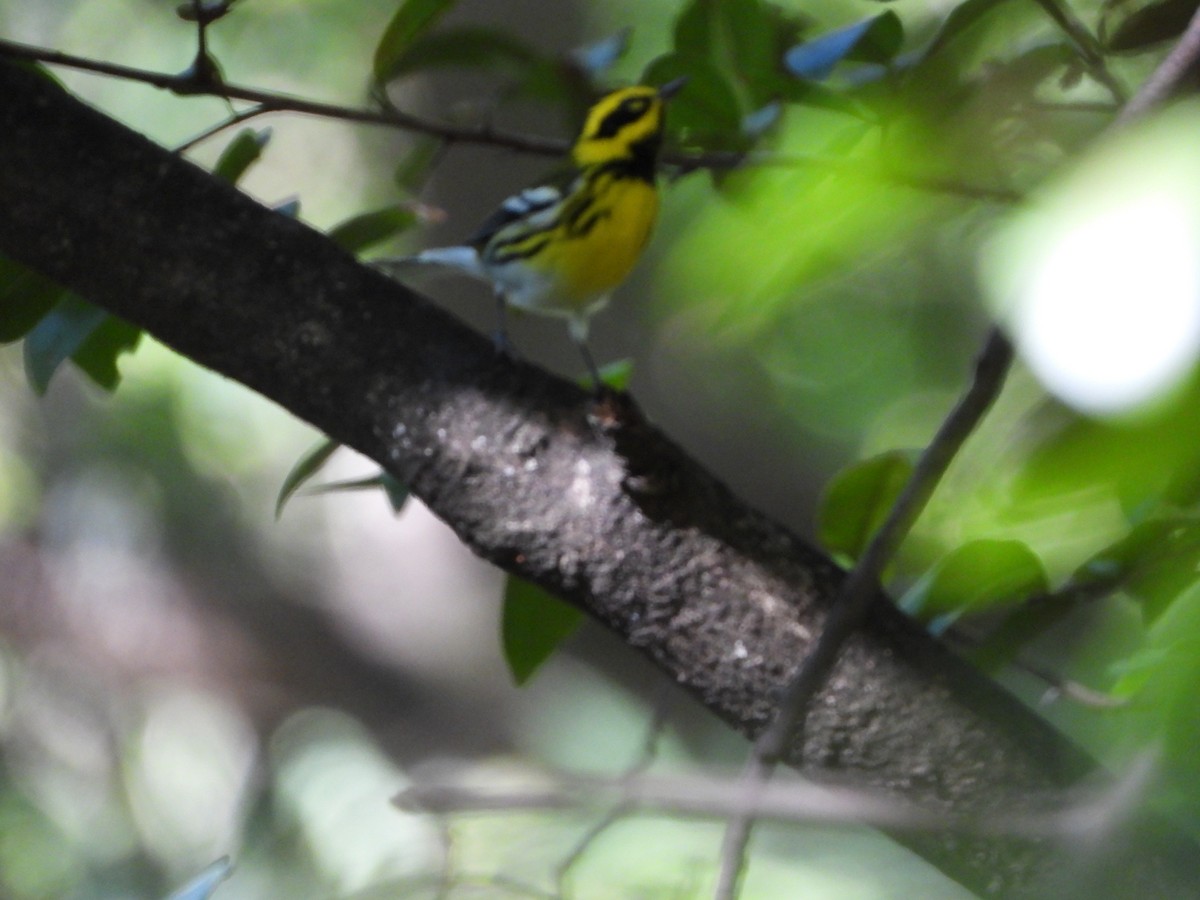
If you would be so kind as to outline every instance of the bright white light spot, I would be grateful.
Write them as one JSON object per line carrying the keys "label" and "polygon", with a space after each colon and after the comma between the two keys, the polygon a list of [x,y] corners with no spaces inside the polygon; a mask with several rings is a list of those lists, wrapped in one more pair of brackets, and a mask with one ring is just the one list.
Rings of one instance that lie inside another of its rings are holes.
{"label": "bright white light spot", "polygon": [[1047,388],[1070,404],[1090,412],[1116,412],[1146,403],[1175,385],[1188,371],[1200,346],[1200,235],[1194,211],[1180,198],[1157,194],[1138,197],[1094,212],[1049,237],[1029,261],[1028,281],[1013,310],[1014,333],[1027,362]]}
{"label": "bright white light spot", "polygon": [[1004,320],[1022,356],[1047,389],[1072,406],[1091,414],[1123,414],[1162,400],[1192,373],[1200,352],[1200,156],[1195,153],[1195,135],[1200,127],[1200,102],[1186,102],[1106,140],[1000,228],[981,256],[981,282],[999,316]]}

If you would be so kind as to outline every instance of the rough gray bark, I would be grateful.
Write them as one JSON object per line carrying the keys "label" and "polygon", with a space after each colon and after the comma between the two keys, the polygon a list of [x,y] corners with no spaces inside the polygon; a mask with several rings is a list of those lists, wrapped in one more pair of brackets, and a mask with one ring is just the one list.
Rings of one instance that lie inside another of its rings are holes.
{"label": "rough gray bark", "polygon": [[[395,473],[480,555],[577,603],[647,656],[705,705],[747,736],[756,735],[772,715],[774,698],[817,632],[844,573],[821,554],[739,500],[622,400],[596,405],[581,390],[536,368],[499,359],[488,342],[411,292],[364,267],[307,226],[281,216],[74,99],[29,70],[0,63],[0,252],[39,270],[198,362],[254,389]],[[787,761],[811,774],[876,787],[949,814],[986,818],[1045,802],[1095,769],[1083,753],[881,600],[868,627],[849,644]],[[900,834],[900,839],[975,892],[1021,896],[1062,896],[1102,884],[1104,896],[1176,896],[1181,885],[1200,884],[1200,853],[1192,843],[1144,823],[1114,834],[1083,863],[1049,840],[965,837],[956,832]]]}

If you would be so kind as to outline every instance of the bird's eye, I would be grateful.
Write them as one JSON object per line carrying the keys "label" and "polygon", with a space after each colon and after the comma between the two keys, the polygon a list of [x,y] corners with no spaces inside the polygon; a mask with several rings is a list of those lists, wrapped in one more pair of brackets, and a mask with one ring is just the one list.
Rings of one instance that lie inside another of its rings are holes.
{"label": "bird's eye", "polygon": [[639,115],[645,112],[648,107],[648,101],[644,98],[630,98],[624,102],[624,107],[627,112],[632,115]]}

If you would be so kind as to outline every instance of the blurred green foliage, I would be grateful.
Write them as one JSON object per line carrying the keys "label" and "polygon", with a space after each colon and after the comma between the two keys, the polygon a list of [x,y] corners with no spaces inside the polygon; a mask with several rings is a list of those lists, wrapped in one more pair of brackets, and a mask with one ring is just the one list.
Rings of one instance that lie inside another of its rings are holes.
{"label": "blurred green foliage", "polygon": [[[823,489],[816,534],[831,552],[853,560],[880,523],[965,377],[996,286],[976,260],[995,253],[995,234],[1017,234],[1021,261],[1049,238],[1012,210],[1055,208],[1065,230],[1083,221],[1083,204],[1060,186],[1091,164],[1079,160],[1192,14],[1188,4],[969,0],[951,6],[903,0],[886,9],[848,0],[812,4],[701,0],[569,5],[586,32],[549,49],[503,15],[448,0],[375,0],[365,3],[242,3],[209,30],[210,48],[232,81],[291,81],[315,70],[307,92],[356,104],[370,94],[405,107],[442,78],[478,77],[488,96],[445,114],[479,122],[533,105],[539,134],[573,127],[591,97],[616,81],[691,79],[669,114],[672,172],[651,277],[631,318],[644,336],[632,387],[706,455],[737,448],[720,466],[739,487],[802,528],[816,491]],[[544,889],[588,823],[566,815],[440,822],[387,807],[386,798],[411,777],[365,712],[312,708],[264,716],[233,691],[199,688],[169,670],[123,677],[85,728],[70,713],[89,696],[87,665],[68,666],[70,689],[34,691],[49,642],[23,630],[2,652],[5,780],[0,790],[0,889],[14,897],[162,896],[232,849],[238,864],[230,880],[195,882],[218,897],[436,895],[450,833],[456,860]],[[1194,692],[1199,635],[1198,378],[1192,353],[1183,376],[1141,409],[1109,417],[1072,410],[1021,367],[889,569],[890,589],[936,627],[970,626],[976,660],[1034,698],[1042,686],[1019,672],[1026,657],[1110,696],[1114,707],[1056,707],[1047,713],[1116,767],[1156,744],[1162,759],[1155,801],[1195,829],[1200,825]],[[238,503],[281,509],[332,457],[328,443],[301,459],[276,490],[290,445],[265,461],[231,409],[165,386],[129,395],[128,384],[110,408],[80,414],[91,430],[47,426],[44,441],[19,436],[37,416],[7,389],[1,395],[0,538],[2,548],[55,547],[53,504],[82,469],[105,486],[94,544],[127,538],[167,568],[199,573],[253,605],[272,580],[255,549],[271,542],[248,525]],[[275,124],[209,140],[194,155],[219,176],[269,197],[303,193],[306,213],[351,253],[404,239],[440,217],[417,203],[452,155],[434,139],[413,136],[374,153],[292,136]],[[108,390],[139,333],[11,261],[0,260],[0,341],[22,341],[29,381],[53,405],[66,359]],[[780,831],[752,864],[748,897],[812,895],[896,896],[896,882],[913,881],[903,895],[956,896],[956,889],[908,860],[908,870],[876,839]],[[132,64],[186,65],[194,34],[164,3],[18,4],[0,11],[0,34],[50,34],[65,47]],[[574,897],[601,896],[594,885],[665,896],[703,896],[718,836],[711,827],[626,821],[592,848],[571,875]],[[617,734],[627,743],[644,707],[585,676],[591,694],[531,683],[529,756],[566,765]],[[504,607],[504,653],[519,682],[543,664],[570,672],[572,660],[547,657],[579,623],[557,603],[511,584]],[[139,100],[134,87],[107,86],[93,99],[170,143],[229,114],[219,101]],[[1148,157],[1136,151],[1082,194],[1135,185]],[[385,487],[395,510],[404,507],[405,489],[370,474],[332,487]],[[692,749],[677,744],[666,757],[706,756],[713,730]],[[252,488],[224,473],[260,468]],[[138,515],[153,522],[154,539],[138,537]],[[488,205],[516,186],[489,183]],[[687,157],[719,161],[692,173]],[[314,148],[332,147],[336,173]],[[320,556],[304,544],[288,560]]]}

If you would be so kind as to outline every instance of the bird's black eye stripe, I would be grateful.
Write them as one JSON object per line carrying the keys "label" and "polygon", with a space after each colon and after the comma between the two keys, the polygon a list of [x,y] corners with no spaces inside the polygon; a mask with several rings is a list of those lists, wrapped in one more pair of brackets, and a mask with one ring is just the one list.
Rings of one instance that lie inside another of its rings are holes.
{"label": "bird's black eye stripe", "polygon": [[610,138],[616,135],[624,126],[641,118],[646,112],[650,105],[649,99],[644,97],[633,97],[623,101],[610,113],[604,118],[592,136],[596,138]]}

